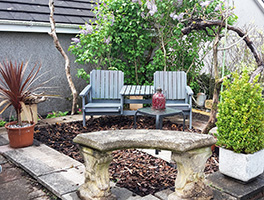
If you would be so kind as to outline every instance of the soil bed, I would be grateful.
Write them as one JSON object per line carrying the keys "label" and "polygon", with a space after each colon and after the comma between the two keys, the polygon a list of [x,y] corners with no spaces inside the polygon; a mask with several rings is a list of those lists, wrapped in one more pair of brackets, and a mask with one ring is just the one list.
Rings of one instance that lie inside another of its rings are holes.
{"label": "soil bed", "polygon": [[[161,190],[174,187],[177,170],[173,168],[174,163],[168,163],[161,159],[156,158],[148,154],[134,149],[128,150],[117,150],[112,153],[114,158],[110,165],[109,169],[110,179],[116,182],[117,186],[126,188],[138,195],[143,196],[150,194],[153,194]],[[86,122],[87,128],[82,127],[82,122],[60,123],[46,127],[36,127],[35,134],[35,139],[83,163],[83,160],[80,155],[77,145],[72,142],[73,139],[77,134],[82,133],[106,130],[113,129],[113,130],[120,129],[131,129],[133,126],[133,116],[105,116],[97,118],[91,118]],[[155,122],[154,118],[139,116],[137,120],[137,129],[155,129]],[[212,173],[218,170],[218,157],[214,152],[213,155],[208,159],[205,170],[206,173]],[[182,131],[183,127],[168,120],[163,122],[163,130],[178,130]],[[191,132],[199,132],[201,131],[192,129]],[[203,117],[202,115],[196,114],[195,117]],[[188,130],[186,126],[185,130]]]}

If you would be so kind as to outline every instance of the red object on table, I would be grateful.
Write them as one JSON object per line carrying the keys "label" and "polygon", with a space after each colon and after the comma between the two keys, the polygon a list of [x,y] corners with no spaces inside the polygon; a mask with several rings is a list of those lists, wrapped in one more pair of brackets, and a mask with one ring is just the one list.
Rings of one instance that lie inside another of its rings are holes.
{"label": "red object on table", "polygon": [[162,95],[162,90],[159,86],[156,90],[157,91],[152,97],[152,109],[161,110],[165,109],[166,99],[164,95],[163,93]]}

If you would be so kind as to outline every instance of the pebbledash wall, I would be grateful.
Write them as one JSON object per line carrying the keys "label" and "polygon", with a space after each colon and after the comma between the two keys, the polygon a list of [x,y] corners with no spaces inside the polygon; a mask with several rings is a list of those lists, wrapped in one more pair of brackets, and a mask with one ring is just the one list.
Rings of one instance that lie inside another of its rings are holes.
{"label": "pebbledash wall", "polygon": [[[42,82],[51,78],[53,79],[45,86],[53,88],[46,88],[45,90],[47,94],[55,94],[61,96],[58,98],[49,98],[44,102],[38,104],[38,111],[40,115],[45,115],[49,112],[54,111],[71,111],[71,93],[64,70],[65,66],[64,59],[57,49],[55,48],[52,37],[48,35],[49,27],[46,27],[46,31],[41,32],[34,32],[32,30],[28,32],[24,30],[18,31],[7,30],[3,31],[3,28],[0,32],[0,61],[6,60],[6,59],[14,61],[25,61],[29,60],[29,69],[35,65],[35,63],[41,63],[42,67],[40,74],[44,74],[37,82]],[[71,43],[71,38],[74,38],[79,29],[77,28],[69,31],[62,30],[58,32],[69,32],[67,33],[57,33],[60,42],[70,59],[71,63],[71,74],[78,93],[85,87],[86,83],[84,80],[76,77],[77,69],[83,67],[88,71],[92,69],[90,65],[81,66],[74,63],[75,57],[68,52],[68,48]],[[7,109],[0,117],[5,118],[10,117],[11,109]],[[14,111],[11,115],[15,115]],[[42,29],[38,28],[39,31]]]}

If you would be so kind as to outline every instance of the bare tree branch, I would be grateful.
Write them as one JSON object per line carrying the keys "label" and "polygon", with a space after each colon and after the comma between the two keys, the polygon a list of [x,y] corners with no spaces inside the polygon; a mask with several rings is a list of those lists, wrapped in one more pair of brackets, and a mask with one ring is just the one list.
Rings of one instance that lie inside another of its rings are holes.
{"label": "bare tree branch", "polygon": [[238,42],[235,42],[229,46],[224,48],[218,48],[219,51],[227,50],[231,48],[242,41],[246,36],[248,36],[251,31],[253,31],[253,29],[250,30],[250,31],[245,34],[241,39],[240,37],[240,40],[236,41]]}
{"label": "bare tree branch", "polygon": [[254,71],[251,74],[249,82],[251,82],[251,84],[256,76],[264,71],[264,61],[262,60],[261,59],[259,54],[256,48],[253,43],[250,39],[248,35],[239,28],[234,26],[228,25],[226,26],[222,21],[212,20],[196,20],[190,19],[188,26],[182,29],[182,33],[186,35],[190,33],[193,29],[194,30],[198,31],[203,30],[207,33],[206,28],[210,28],[215,26],[222,27],[227,27],[227,29],[235,32],[244,40],[248,47],[251,51],[253,55],[258,66],[258,68]]}
{"label": "bare tree branch", "polygon": [[51,31],[49,34],[53,39],[54,44],[55,46],[64,58],[65,62],[65,71],[69,86],[71,90],[73,98],[72,104],[72,108],[71,112],[72,116],[75,112],[77,101],[77,92],[75,88],[74,84],[71,77],[70,70],[70,61],[67,55],[63,49],[60,43],[56,33],[55,27],[54,12],[54,0],[49,0],[50,15],[50,19]]}

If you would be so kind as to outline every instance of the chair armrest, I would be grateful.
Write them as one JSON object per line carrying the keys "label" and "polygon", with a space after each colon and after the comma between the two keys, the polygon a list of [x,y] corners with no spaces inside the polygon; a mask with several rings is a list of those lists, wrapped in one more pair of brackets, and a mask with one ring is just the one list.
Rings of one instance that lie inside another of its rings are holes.
{"label": "chair armrest", "polygon": [[91,85],[87,85],[81,92],[79,95],[83,97],[86,96],[88,96],[86,95],[90,92],[91,88]]}
{"label": "chair armrest", "polygon": [[186,91],[188,95],[188,96],[192,96],[194,94],[192,90],[189,86],[186,86]]}

